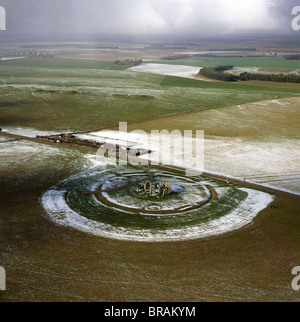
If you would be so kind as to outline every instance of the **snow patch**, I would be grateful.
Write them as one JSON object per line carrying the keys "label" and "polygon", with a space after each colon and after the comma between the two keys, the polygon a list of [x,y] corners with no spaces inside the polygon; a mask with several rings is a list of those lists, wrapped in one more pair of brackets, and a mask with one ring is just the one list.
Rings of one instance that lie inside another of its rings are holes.
{"label": "snow patch", "polygon": [[139,229],[120,227],[115,227],[109,224],[106,224],[85,218],[75,211],[70,208],[66,201],[65,196],[66,191],[52,190],[47,191],[43,196],[41,202],[50,219],[57,224],[70,227],[91,234],[102,237],[124,240],[150,242],[178,241],[205,238],[223,234],[235,230],[239,229],[246,225],[251,223],[258,213],[269,205],[275,198],[268,194],[248,189],[240,189],[248,193],[248,197],[229,213],[223,217],[209,222],[177,229],[168,229],[164,230],[156,229]]}
{"label": "snow patch", "polygon": [[188,66],[182,65],[160,64],[149,63],[145,63],[128,69],[126,70],[130,71],[148,73],[170,76],[175,76],[195,79],[201,69],[201,67]]}

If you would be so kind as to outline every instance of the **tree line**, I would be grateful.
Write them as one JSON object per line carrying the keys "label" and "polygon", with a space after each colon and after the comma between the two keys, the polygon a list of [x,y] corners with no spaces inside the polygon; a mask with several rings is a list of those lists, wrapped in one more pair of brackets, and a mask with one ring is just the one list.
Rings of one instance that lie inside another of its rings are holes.
{"label": "tree line", "polygon": [[295,54],[293,55],[288,55],[284,56],[283,55],[284,59],[289,60],[300,60],[300,55],[299,54]]}
{"label": "tree line", "polygon": [[200,70],[199,74],[205,77],[223,81],[228,81],[228,82],[232,81],[236,81],[238,80],[238,76],[236,75],[224,73],[226,70],[230,70],[233,69],[233,66],[229,65],[227,66],[207,67],[204,68]]}
{"label": "tree line", "polygon": [[239,77],[241,81],[253,80],[264,81],[277,82],[296,83],[300,83],[300,77],[296,74],[262,74],[256,73],[258,74],[253,73],[249,73],[245,72],[240,74]]}
{"label": "tree line", "polygon": [[274,74],[252,73],[244,72],[238,75],[223,73],[227,70],[233,69],[233,66],[219,66],[217,67],[206,67],[200,70],[199,74],[205,77],[209,78],[228,82],[239,81],[244,81],[255,80],[262,81],[279,82],[296,83],[300,83],[300,76],[296,74]]}

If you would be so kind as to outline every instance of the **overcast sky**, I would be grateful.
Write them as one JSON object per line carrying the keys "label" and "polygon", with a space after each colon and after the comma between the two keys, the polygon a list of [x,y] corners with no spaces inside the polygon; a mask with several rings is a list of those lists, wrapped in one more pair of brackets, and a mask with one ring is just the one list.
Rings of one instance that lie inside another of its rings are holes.
{"label": "overcast sky", "polygon": [[0,0],[0,5],[6,9],[7,27],[7,32],[50,33],[115,34],[160,34],[183,35],[188,34],[201,36],[226,34],[275,32],[273,33],[293,32],[291,28],[292,17],[291,12],[293,7],[300,4],[299,0]]}

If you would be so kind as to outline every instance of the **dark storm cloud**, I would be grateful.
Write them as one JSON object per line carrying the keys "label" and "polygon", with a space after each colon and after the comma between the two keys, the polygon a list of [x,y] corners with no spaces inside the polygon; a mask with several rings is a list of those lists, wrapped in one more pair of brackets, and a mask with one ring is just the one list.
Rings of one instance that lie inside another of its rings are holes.
{"label": "dark storm cloud", "polygon": [[121,16],[117,3],[123,1],[107,0],[43,0],[16,0],[2,1],[0,0],[0,4],[6,9],[7,15],[7,27],[9,31],[16,32],[47,33],[98,32],[113,32],[118,30],[117,26],[123,24],[119,22],[127,17]]}
{"label": "dark storm cloud", "polygon": [[292,30],[291,26],[291,22],[294,17],[292,14],[292,9],[296,6],[300,6],[300,1],[298,0],[275,0],[276,4],[273,9],[272,14],[274,15],[274,19],[277,19],[279,27],[285,31],[287,32]]}
{"label": "dark storm cloud", "polygon": [[300,4],[300,0],[183,0],[25,0],[0,0],[0,4],[7,10],[7,30],[11,32],[46,33],[61,33],[138,34],[162,33],[171,34],[210,34],[260,32],[291,32],[292,7]]}

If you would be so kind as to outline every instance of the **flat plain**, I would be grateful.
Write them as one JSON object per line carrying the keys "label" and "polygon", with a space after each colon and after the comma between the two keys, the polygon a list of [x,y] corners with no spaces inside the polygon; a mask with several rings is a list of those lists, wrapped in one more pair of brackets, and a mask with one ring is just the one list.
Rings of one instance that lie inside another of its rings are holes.
{"label": "flat plain", "polygon": [[[261,211],[245,226],[213,237],[169,242],[142,242],[101,237],[67,225],[58,225],[51,221],[43,205],[43,195],[54,187],[66,187],[83,173],[83,181],[111,168],[109,162],[96,155],[72,149],[22,140],[12,141],[0,135],[1,166],[0,209],[0,263],[6,268],[8,291],[0,294],[1,301],[229,301],[299,301],[299,295],[291,289],[292,268],[299,265],[300,200],[272,195],[272,203]],[[160,49],[142,44],[127,44],[125,49],[119,44],[101,44],[119,49],[81,48],[47,43],[48,50],[55,52],[52,57],[0,61],[0,126],[4,132],[31,136],[69,131],[95,132],[103,130],[116,132],[119,122],[128,122],[128,131],[139,129],[149,133],[153,130],[205,130],[205,166],[207,170],[247,179],[299,193],[299,125],[300,84],[253,82],[224,83],[176,76],[130,70],[133,64],[117,65],[113,62],[118,59],[143,59],[145,63],[176,65],[198,68],[232,64],[238,68],[258,68],[272,72],[298,72],[300,61],[286,61],[282,56],[267,56],[251,57],[254,53],[236,53],[231,57],[222,52],[217,57],[205,56],[171,60],[161,59],[179,52],[170,46]],[[220,193],[232,188],[224,199],[226,205],[234,206],[245,199],[245,191],[222,182],[209,183]],[[185,47],[187,52],[200,52],[217,47],[221,44],[200,43]],[[133,222],[123,220],[119,213],[111,219],[106,211],[104,225],[111,220],[129,230]],[[12,55],[23,44],[10,44],[11,48],[0,49],[2,57]],[[72,195],[69,200],[81,210],[85,204]],[[264,48],[259,42],[260,52],[269,53],[270,49],[280,53],[284,48]],[[40,44],[31,44],[36,51],[47,50]],[[243,210],[236,208],[234,213],[243,214]],[[257,198],[258,203],[267,199]],[[149,225],[149,220],[142,224]]]}

